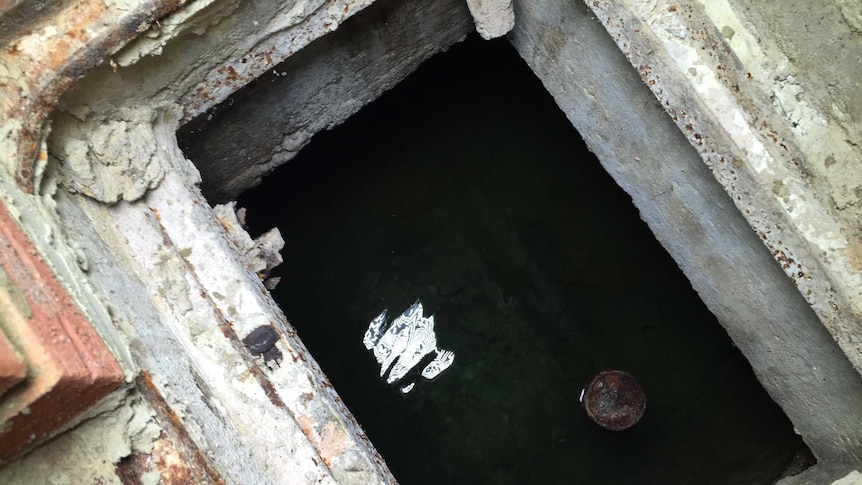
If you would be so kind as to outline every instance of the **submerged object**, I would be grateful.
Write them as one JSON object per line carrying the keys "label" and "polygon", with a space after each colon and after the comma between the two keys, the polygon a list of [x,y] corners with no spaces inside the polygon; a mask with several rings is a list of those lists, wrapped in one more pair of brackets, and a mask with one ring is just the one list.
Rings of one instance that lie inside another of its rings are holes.
{"label": "submerged object", "polygon": [[[436,353],[434,359],[425,366],[419,375],[426,379],[433,379],[447,369],[454,362],[454,351],[438,349],[434,326],[434,316],[424,317],[422,303],[418,300],[389,324],[386,318],[388,310],[384,309],[380,314],[371,321],[363,339],[363,343],[367,349],[372,350],[377,361],[381,366],[380,377],[386,376],[387,383],[394,384],[402,380],[429,355]],[[416,381],[400,386],[401,392],[405,394],[411,391]]]}
{"label": "submerged object", "polygon": [[643,417],[646,406],[646,397],[642,386],[631,374],[618,370],[605,370],[598,373],[581,392],[580,401],[588,417],[601,427],[614,431],[621,431],[632,427]]}

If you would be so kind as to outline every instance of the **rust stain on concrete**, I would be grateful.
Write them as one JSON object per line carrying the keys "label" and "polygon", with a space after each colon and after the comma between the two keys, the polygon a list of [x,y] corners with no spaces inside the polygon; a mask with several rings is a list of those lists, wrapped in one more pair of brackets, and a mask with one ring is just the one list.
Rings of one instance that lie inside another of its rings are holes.
{"label": "rust stain on concrete", "polygon": [[210,464],[204,453],[200,450],[187,431],[182,420],[167,403],[152,381],[151,376],[146,372],[142,372],[136,380],[138,389],[156,413],[156,419],[165,431],[155,445],[150,457],[153,469],[158,470],[162,476],[162,483],[179,485],[204,483],[222,485],[226,483],[219,473]]}

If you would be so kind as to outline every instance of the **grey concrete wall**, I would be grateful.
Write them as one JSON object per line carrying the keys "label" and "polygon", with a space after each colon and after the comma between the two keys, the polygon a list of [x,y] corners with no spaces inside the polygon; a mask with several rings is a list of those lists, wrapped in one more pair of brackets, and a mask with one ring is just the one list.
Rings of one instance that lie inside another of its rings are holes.
{"label": "grey concrete wall", "polygon": [[[763,2],[747,0],[729,0],[728,4],[761,45],[783,54],[788,60],[787,66],[774,66],[771,78],[765,79],[768,88],[764,93],[803,139],[813,135],[809,142],[812,154],[800,159],[809,173],[823,183],[840,215],[848,224],[857,225],[862,213],[862,171],[857,167],[862,156],[862,20],[862,4],[853,0],[839,0],[813,3],[800,0],[777,2]],[[731,44],[736,33],[725,30]],[[770,56],[776,64],[782,59],[778,56]]]}
{"label": "grey concrete wall", "polygon": [[[757,31],[745,11],[724,0],[706,2],[658,0],[649,3],[623,0],[616,2],[592,1],[588,6],[706,164],[740,211],[860,374],[862,370],[862,245],[857,218],[852,216],[847,187],[856,187],[858,150],[862,137],[846,106],[851,92],[836,91],[827,110],[820,106],[824,89],[815,82],[804,83],[793,74],[813,68],[797,61],[793,52],[777,47],[778,34],[792,36],[820,11],[797,2],[788,5],[798,19]],[[829,53],[831,45],[821,36],[820,49]],[[829,167],[835,174],[828,176],[817,166]],[[862,78],[862,63],[852,66]]]}
{"label": "grey concrete wall", "polygon": [[279,165],[288,161],[318,132],[340,123],[413,71],[423,60],[457,42],[473,29],[473,23],[464,1],[409,2],[382,0],[342,25],[337,31],[313,43],[240,91],[225,104],[195,120],[180,131],[180,143],[186,154],[199,168],[203,181],[202,190],[211,202],[221,202],[235,198],[242,190],[258,184],[261,178]]}
{"label": "grey concrete wall", "polygon": [[589,9],[580,4],[546,1],[516,1],[516,26],[509,39],[538,76],[618,184],[627,191],[656,236],[680,266],[702,298],[750,362],[761,383],[783,409],[819,459],[862,463],[862,380],[794,286],[789,281],[697,153],[663,109]]}

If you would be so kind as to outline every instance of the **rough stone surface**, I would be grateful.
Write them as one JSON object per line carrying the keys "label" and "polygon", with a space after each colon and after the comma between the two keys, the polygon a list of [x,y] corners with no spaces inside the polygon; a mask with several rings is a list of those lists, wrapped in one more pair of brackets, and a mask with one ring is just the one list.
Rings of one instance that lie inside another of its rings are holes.
{"label": "rough stone surface", "polygon": [[154,131],[163,128],[169,130],[175,125],[176,116],[168,113],[160,115],[156,110],[141,106],[122,108],[109,116],[91,113],[82,121],[67,115],[57,114],[54,119],[50,142],[52,155],[58,163],[61,184],[70,191],[81,193],[107,203],[114,203],[120,200],[136,200],[158,184],[164,176],[165,169],[156,153],[158,146],[153,143]]}
{"label": "rough stone surface", "polygon": [[841,10],[842,15],[853,33],[862,33],[862,4],[853,0],[837,0],[836,3]]}
{"label": "rough stone surface", "polygon": [[858,485],[862,484],[862,476],[857,470],[849,471],[850,467],[846,464],[828,463],[820,463],[802,472],[797,475],[780,480],[776,485],[809,485],[820,484],[843,485]]}
{"label": "rough stone surface", "polygon": [[[764,36],[761,41],[747,33],[742,10],[735,11],[723,2],[698,3],[657,0],[648,4],[641,2],[593,2],[589,4],[617,44],[695,148],[751,226],[832,335],[858,372],[862,372],[862,249],[857,216],[846,217],[850,202],[847,192],[814,169],[820,160],[838,170],[845,160],[859,160],[858,146],[862,140],[858,128],[848,129],[840,120],[849,118],[844,95],[853,94],[851,90],[837,97],[829,113],[820,111],[806,91],[811,83],[802,83],[793,77],[794,60],[772,44],[776,36]],[[859,170],[851,169],[838,177],[855,188]],[[857,74],[851,78],[862,77],[862,65],[854,63]],[[783,30],[796,31],[789,22]]]}
{"label": "rough stone surface", "polygon": [[850,473],[844,477],[832,483],[832,485],[862,485],[862,473],[854,470],[854,471]]}
{"label": "rough stone surface", "polygon": [[514,26],[515,20],[512,0],[467,0],[467,4],[476,25],[476,29],[482,38],[487,40],[503,36],[509,32]]}
{"label": "rough stone surface", "polygon": [[584,5],[521,1],[515,4],[518,23],[509,38],[543,83],[611,175],[627,191],[660,242],[676,260],[702,298],[749,360],[764,388],[779,403],[817,456],[822,460],[859,461],[862,456],[862,380],[798,292],[789,281],[695,151],[590,12]]}
{"label": "rough stone surface", "polygon": [[[279,165],[292,159],[314,134],[340,123],[413,71],[423,60],[463,38],[471,29],[470,16],[462,0],[448,0],[429,2],[409,2],[381,0],[331,34],[310,45],[238,93],[222,106],[188,125],[180,135],[180,146],[201,171],[204,193],[212,202],[222,202],[234,198],[245,189],[258,184],[261,178]],[[206,130],[206,136],[198,135],[201,130]]]}

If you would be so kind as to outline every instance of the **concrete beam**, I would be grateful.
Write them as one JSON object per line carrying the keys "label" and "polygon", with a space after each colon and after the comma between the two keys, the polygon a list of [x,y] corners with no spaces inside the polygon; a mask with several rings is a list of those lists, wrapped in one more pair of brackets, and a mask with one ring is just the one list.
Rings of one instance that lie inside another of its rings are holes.
{"label": "concrete beam", "polygon": [[[833,177],[856,180],[856,188],[862,175],[855,164],[836,176],[825,175],[822,166],[862,158],[862,135],[857,124],[846,124],[851,115],[837,104],[844,98],[836,96],[831,106],[821,110],[809,94],[813,89],[794,80],[791,59],[773,45],[769,35],[756,36],[747,29],[743,10],[724,2],[670,1],[662,0],[651,2],[623,2],[588,1],[588,5],[667,112],[695,148],[739,210],[795,286],[817,314],[858,372],[862,373],[862,233],[859,226],[859,196],[847,193]],[[862,75],[857,63],[856,75]]]}
{"label": "concrete beam", "polygon": [[339,29],[307,47],[278,66],[277,70],[266,74],[223,104],[186,125],[180,134],[182,148],[201,170],[203,193],[214,203],[233,199],[244,190],[258,184],[263,176],[292,159],[311,139],[314,134],[339,124],[412,72],[422,61],[464,38],[472,29],[469,12],[462,0],[445,0],[429,2],[378,1]]}
{"label": "concrete beam", "polygon": [[[820,460],[853,463],[862,462],[862,378],[812,311],[735,205],[736,193],[731,198],[701,158],[702,147],[691,142],[666,111],[666,102],[652,93],[653,84],[643,81],[594,15],[584,4],[524,0],[515,4],[518,23],[509,38],[551,94],[607,170],[632,199],[646,223],[682,269],[697,292],[751,364],[762,385],[783,410]],[[650,59],[651,73],[659,69],[660,54],[641,46],[637,51]],[[676,114],[689,120],[700,99],[693,96]],[[631,20],[624,35],[636,35],[640,25]],[[696,131],[702,139],[712,131]]]}

